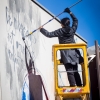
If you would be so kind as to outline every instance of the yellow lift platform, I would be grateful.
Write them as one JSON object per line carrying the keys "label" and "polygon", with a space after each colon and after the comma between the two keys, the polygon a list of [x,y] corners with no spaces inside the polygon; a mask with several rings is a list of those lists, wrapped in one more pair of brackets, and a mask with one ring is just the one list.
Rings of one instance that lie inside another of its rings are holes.
{"label": "yellow lift platform", "polygon": [[[77,44],[59,44],[53,45],[52,50],[53,48],[53,53],[54,69],[54,75],[55,79],[54,77],[55,87],[55,100],[66,100],[70,98],[81,98],[78,100],[89,100],[90,89],[89,88],[89,81],[88,70],[88,66],[87,51],[87,45],[83,43],[79,43]],[[82,66],[81,70],[82,68],[82,74],[83,86],[81,87],[74,87],[66,86],[60,87],[58,84],[58,65],[59,65],[63,64],[59,62],[61,61],[57,60],[57,51],[59,50],[63,50],[65,49],[82,49],[83,53],[84,63],[80,65]]]}

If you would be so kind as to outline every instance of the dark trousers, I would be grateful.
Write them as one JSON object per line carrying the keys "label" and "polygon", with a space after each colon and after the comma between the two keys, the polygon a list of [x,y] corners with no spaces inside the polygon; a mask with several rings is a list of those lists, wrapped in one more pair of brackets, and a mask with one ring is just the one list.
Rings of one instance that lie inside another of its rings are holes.
{"label": "dark trousers", "polygon": [[[77,65],[73,65],[69,63],[68,63],[64,65],[66,66],[65,67],[66,71],[70,71],[68,72],[67,73],[68,79],[71,87],[72,86],[77,86],[75,85],[79,86],[82,86],[81,79],[79,73],[76,71],[78,71],[78,65],[76,64]],[[74,71],[75,71],[77,72],[73,72]]]}

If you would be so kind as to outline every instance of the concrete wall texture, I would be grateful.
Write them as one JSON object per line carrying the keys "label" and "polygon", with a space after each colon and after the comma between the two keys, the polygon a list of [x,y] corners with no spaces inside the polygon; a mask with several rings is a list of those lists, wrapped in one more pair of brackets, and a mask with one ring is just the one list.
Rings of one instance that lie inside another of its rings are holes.
{"label": "concrete wall texture", "polygon": [[[29,0],[0,0],[0,36],[1,34],[0,39],[0,100],[22,100],[22,96],[23,86],[25,86],[25,79],[28,80],[28,77],[26,78],[25,76],[27,75],[27,71],[25,63],[25,53],[24,55],[25,48],[24,41],[23,43],[22,37],[28,34],[35,29],[36,29],[41,25],[42,25],[47,21],[52,18],[49,14],[35,4]],[[52,59],[52,45],[54,44],[58,44],[58,42],[57,38],[53,38],[51,39],[44,36],[38,31],[35,32],[35,33],[25,39],[25,41],[30,51],[35,63],[35,66],[37,70],[37,74],[40,74],[42,78],[48,95],[50,100],[54,100],[54,69]],[[56,20],[54,20],[43,27],[50,31],[52,31],[56,29],[61,27],[58,21]],[[76,36],[75,37],[76,42],[84,42]],[[26,89],[28,95],[29,92],[29,91],[30,90]],[[45,97],[43,93],[43,100],[45,100]],[[24,100],[28,100],[28,96],[27,94],[27,99]],[[28,81],[27,82],[27,87],[28,85]]]}

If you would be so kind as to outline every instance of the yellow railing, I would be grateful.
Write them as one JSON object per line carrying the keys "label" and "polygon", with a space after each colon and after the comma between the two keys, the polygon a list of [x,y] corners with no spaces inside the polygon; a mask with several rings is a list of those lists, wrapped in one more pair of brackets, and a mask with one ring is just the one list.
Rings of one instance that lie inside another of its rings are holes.
{"label": "yellow railing", "polygon": [[[89,79],[88,72],[88,64],[87,60],[88,62],[87,57],[87,45],[83,43],[79,43],[77,44],[59,44],[53,45],[52,50],[53,48],[53,54],[54,68],[54,73],[55,79],[54,77],[55,85],[55,95],[56,97],[65,98],[78,98],[84,96],[84,97],[88,95],[89,95],[90,92],[89,87],[89,81],[88,77]],[[57,51],[59,50],[63,50],[61,49],[65,50],[63,49],[82,49],[83,53],[84,62],[85,63],[81,64],[82,68],[82,72],[83,86],[81,87],[68,87],[70,86],[60,87],[58,85],[58,65],[59,65],[61,64],[59,60],[57,60]],[[72,90],[74,91],[69,91]],[[60,100],[62,100],[61,98]]]}

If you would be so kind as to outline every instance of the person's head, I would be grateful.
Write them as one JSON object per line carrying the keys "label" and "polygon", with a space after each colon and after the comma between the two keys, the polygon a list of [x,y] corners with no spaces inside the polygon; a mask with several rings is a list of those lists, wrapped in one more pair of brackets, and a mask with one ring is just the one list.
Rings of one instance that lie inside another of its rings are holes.
{"label": "person's head", "polygon": [[67,16],[66,18],[61,19],[61,23],[62,27],[66,26],[70,26],[70,20]]}

